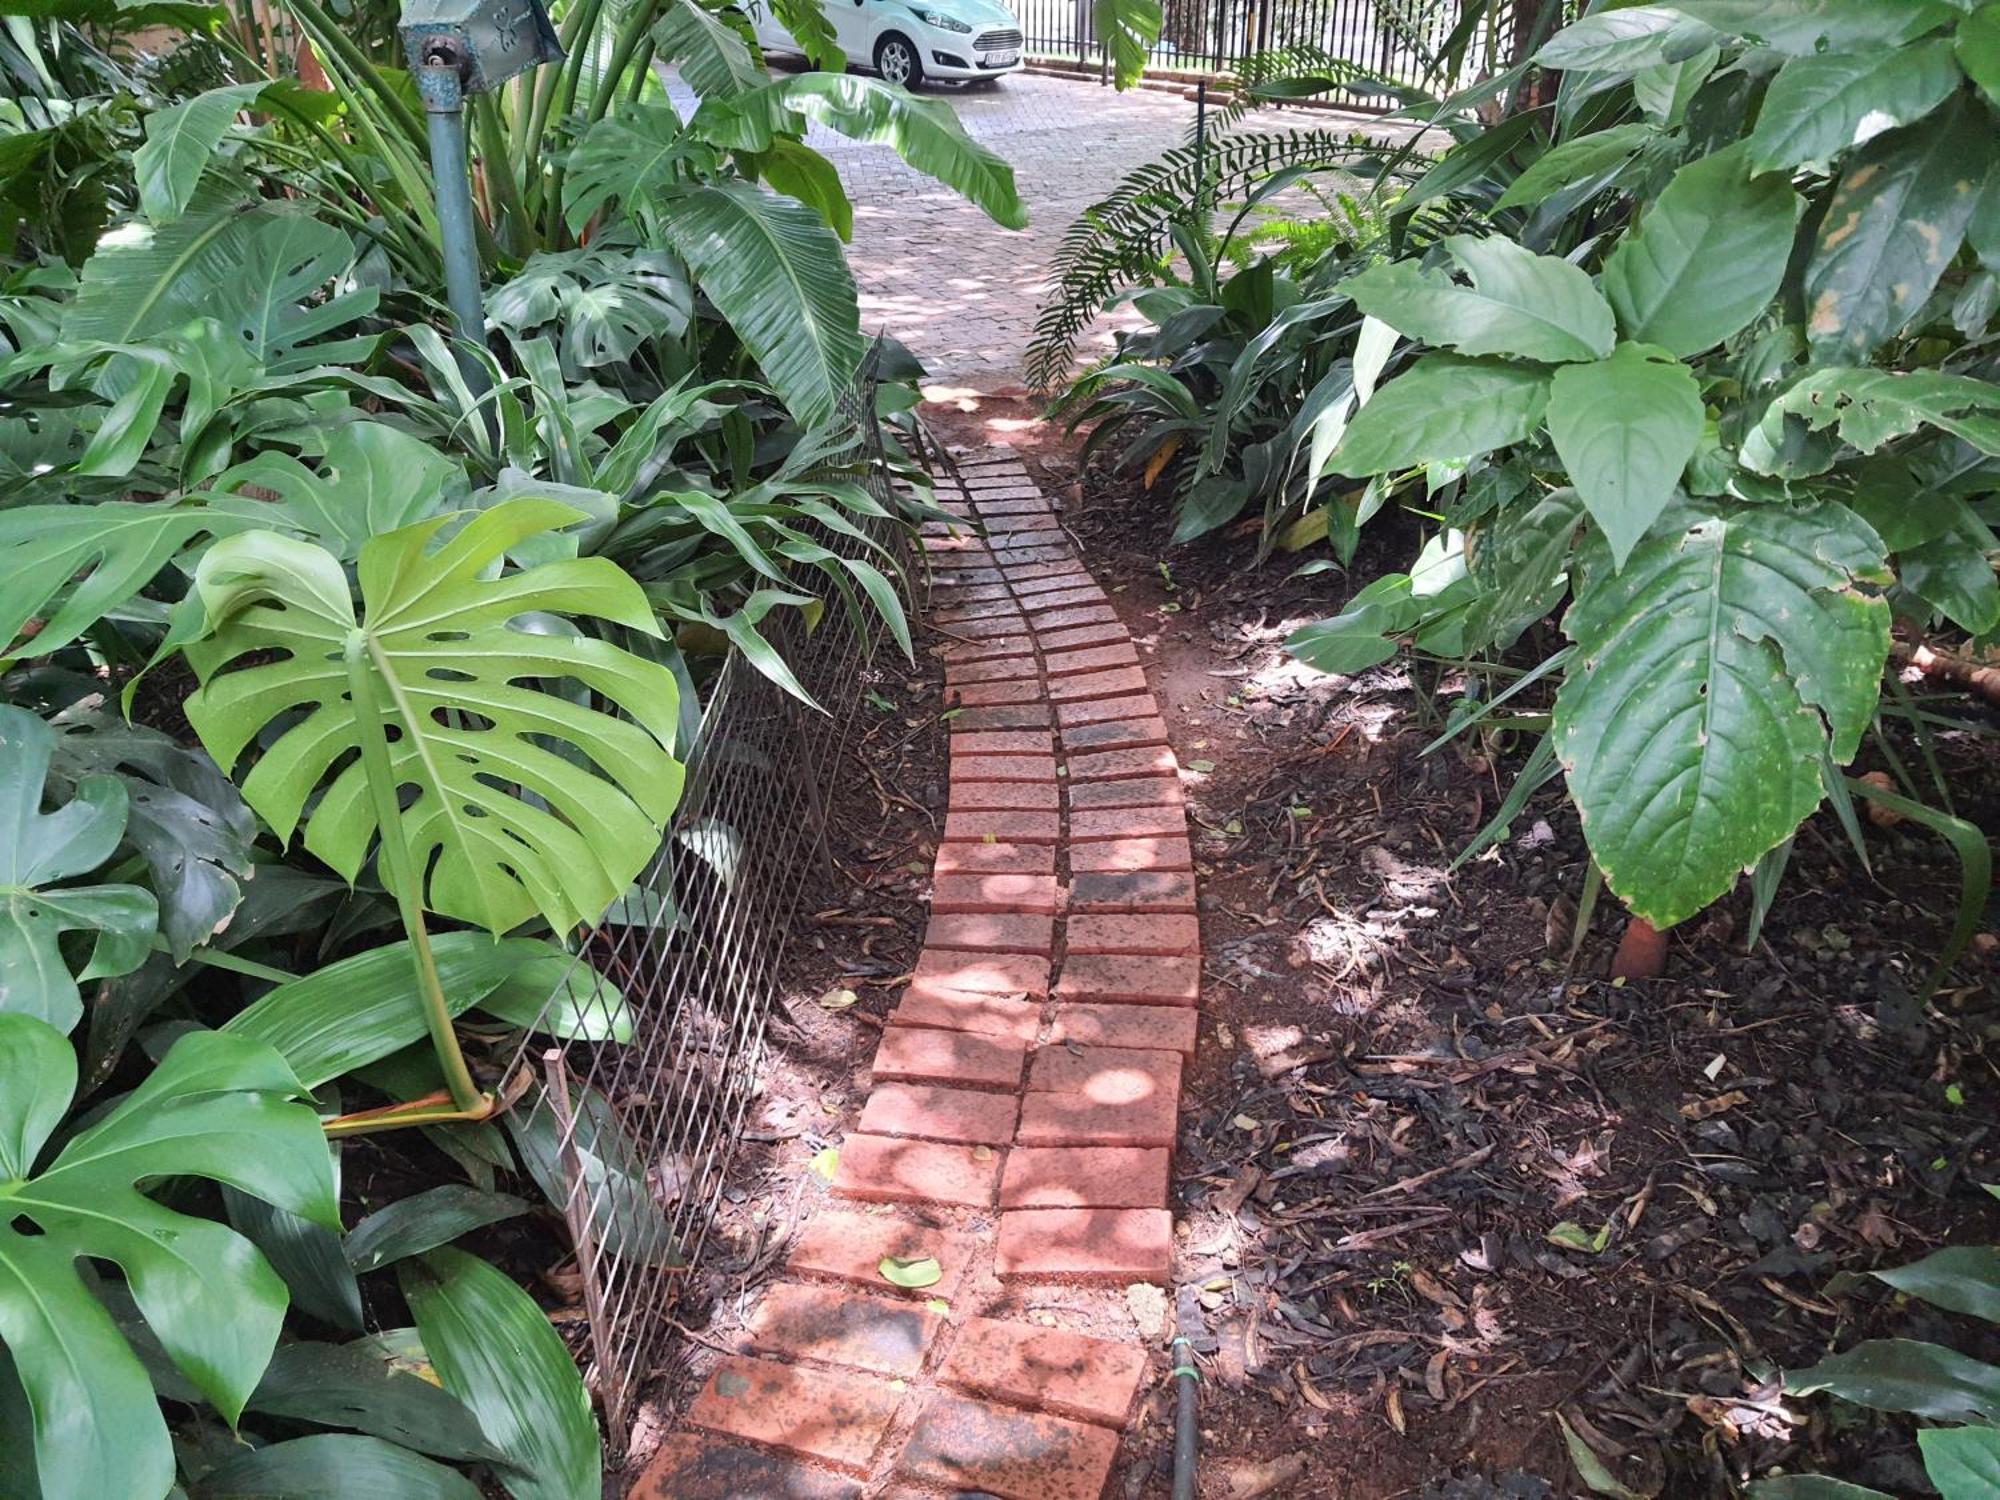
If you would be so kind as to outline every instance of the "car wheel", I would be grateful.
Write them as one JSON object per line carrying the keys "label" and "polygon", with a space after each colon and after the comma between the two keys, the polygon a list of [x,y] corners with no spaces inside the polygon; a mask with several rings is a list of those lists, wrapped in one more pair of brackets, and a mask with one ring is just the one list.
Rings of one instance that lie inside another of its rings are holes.
{"label": "car wheel", "polygon": [[876,49],[875,62],[878,71],[885,81],[913,90],[923,81],[923,68],[915,45],[899,34],[891,33],[882,38]]}

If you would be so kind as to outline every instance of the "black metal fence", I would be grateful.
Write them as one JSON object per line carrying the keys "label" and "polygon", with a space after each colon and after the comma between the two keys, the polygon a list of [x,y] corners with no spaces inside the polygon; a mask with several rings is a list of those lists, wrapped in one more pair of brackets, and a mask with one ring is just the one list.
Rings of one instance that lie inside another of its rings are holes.
{"label": "black metal fence", "polygon": [[[1510,62],[1515,6],[1506,0],[1295,0],[1164,0],[1164,24],[1149,67],[1208,73],[1234,72],[1247,56],[1283,46],[1309,47],[1391,82],[1415,86],[1437,83],[1441,56],[1447,49],[1463,59],[1455,71],[1472,78],[1498,71]],[[1106,60],[1092,23],[1092,0],[1014,0],[1030,55],[1097,68]]]}

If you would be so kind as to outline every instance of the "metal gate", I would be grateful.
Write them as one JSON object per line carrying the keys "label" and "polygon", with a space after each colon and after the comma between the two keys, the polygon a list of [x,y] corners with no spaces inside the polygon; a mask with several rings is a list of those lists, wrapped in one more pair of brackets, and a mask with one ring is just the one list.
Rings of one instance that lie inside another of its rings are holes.
{"label": "metal gate", "polygon": [[[1147,66],[1163,70],[1205,73],[1235,72],[1248,56],[1282,47],[1310,48],[1391,83],[1431,88],[1489,75],[1511,64],[1517,14],[1516,0],[1163,0],[1164,25]],[[1030,54],[1096,68],[1106,61],[1092,22],[1092,0],[1014,0]]]}

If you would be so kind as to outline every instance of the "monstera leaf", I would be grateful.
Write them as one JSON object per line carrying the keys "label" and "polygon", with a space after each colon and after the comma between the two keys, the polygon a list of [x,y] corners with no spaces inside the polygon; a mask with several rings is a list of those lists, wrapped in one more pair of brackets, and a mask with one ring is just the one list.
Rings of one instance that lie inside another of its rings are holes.
{"label": "monstera leaf", "polygon": [[1614,573],[1607,544],[1595,539],[1585,547],[1582,586],[1564,624],[1579,656],[1555,702],[1553,733],[1591,849],[1608,883],[1635,912],[1661,929],[1683,920],[1726,892],[1740,873],[1789,835],[1820,801],[1825,757],[1850,760],[1872,712],[1889,644],[1888,606],[1860,586],[1888,582],[1879,536],[1843,505],[1825,504],[1712,510],[1683,505],[1670,510]]}
{"label": "monstera leaf", "polygon": [[286,1305],[285,1286],[249,1242],[217,1223],[168,1210],[137,1189],[140,1182],[189,1175],[219,1181],[337,1231],[339,1222],[326,1140],[297,1080],[271,1049],[241,1038],[198,1032],[182,1038],[145,1082],[94,1124],[76,1134],[38,1176],[34,1163],[63,1117],[78,1081],[75,1054],[59,1032],[28,1016],[0,1015],[0,1336],[28,1399],[43,1500],[159,1500],[173,1484],[175,1465],[169,1435],[147,1373],[74,1264],[84,1258],[118,1266],[142,1315],[177,1368],[228,1420],[235,1421],[271,1358]]}
{"label": "monstera leaf", "polygon": [[[127,825],[128,799],[124,784],[110,775],[85,775],[68,804],[46,814],[40,812],[55,735],[38,717],[20,708],[0,705],[0,1015],[28,1015],[68,1032],[83,1016],[78,981],[130,973],[145,961],[158,918],[154,896],[140,887],[118,884],[79,887],[59,885],[102,865],[118,847]],[[60,948],[60,936],[73,930],[96,934],[86,967],[73,979]]]}
{"label": "monstera leaf", "polygon": [[[388,813],[429,909],[503,933],[539,914],[559,931],[597,920],[653,855],[684,776],[668,749],[676,733],[678,689],[667,668],[549,620],[561,615],[599,619],[658,636],[654,615],[633,580],[606,558],[569,559],[491,576],[511,548],[582,519],[583,513],[555,502],[517,498],[475,515],[446,540],[447,515],[377,536],[360,550],[358,573],[364,615],[358,619],[340,562],[323,548],[268,532],[238,536],[210,548],[195,575],[204,621],[184,649],[203,686],[186,703],[188,719],[218,764],[232,771],[253,741],[273,730],[241,790],[282,839],[289,839],[316,793],[305,846],[351,881],[360,873]],[[585,705],[577,690],[607,701],[627,718]],[[395,859],[383,860],[383,878],[396,885]],[[517,622],[538,616],[533,634]]]}
{"label": "monstera leaf", "polygon": [[[344,562],[355,558],[368,538],[420,519],[438,510],[450,486],[464,477],[459,465],[416,437],[382,423],[356,422],[334,429],[316,471],[288,454],[267,450],[217,476],[209,485],[214,510],[254,523],[298,532],[335,552]],[[249,485],[270,492],[276,499],[251,499],[240,494]]]}

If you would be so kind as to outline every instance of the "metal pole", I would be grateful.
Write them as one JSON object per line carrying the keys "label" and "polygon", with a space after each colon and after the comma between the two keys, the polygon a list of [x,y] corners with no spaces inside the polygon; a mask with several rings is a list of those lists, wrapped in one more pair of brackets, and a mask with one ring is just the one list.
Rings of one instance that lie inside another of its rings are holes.
{"label": "metal pole", "polygon": [[1207,80],[1205,76],[1198,79],[1196,89],[1197,118],[1196,131],[1197,205],[1204,205],[1206,196],[1206,146]]}
{"label": "metal pole", "polygon": [[[475,236],[463,91],[455,62],[426,63],[419,71],[419,88],[426,109],[431,162],[443,255],[447,297],[459,339],[476,349],[485,347],[485,319]],[[483,402],[491,388],[486,368],[469,347],[457,350],[459,367],[475,399]]]}

